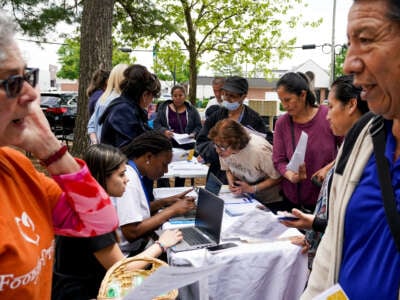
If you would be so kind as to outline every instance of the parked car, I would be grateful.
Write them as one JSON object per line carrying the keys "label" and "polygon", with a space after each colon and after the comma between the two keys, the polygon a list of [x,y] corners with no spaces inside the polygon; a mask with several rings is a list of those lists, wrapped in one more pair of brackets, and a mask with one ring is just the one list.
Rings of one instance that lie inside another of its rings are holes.
{"label": "parked car", "polygon": [[172,96],[170,94],[166,93],[161,95],[160,96],[157,100],[159,101],[157,102],[161,101],[172,100]]}
{"label": "parked car", "polygon": [[58,92],[45,92],[41,93],[41,107],[46,117],[49,122],[53,132],[57,135],[61,135],[64,137],[73,133],[77,111],[77,92],[65,92],[62,91]]}

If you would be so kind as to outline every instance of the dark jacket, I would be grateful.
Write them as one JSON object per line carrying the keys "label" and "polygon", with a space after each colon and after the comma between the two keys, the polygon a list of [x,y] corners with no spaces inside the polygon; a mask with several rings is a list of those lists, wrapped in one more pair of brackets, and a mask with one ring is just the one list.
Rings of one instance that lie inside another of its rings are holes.
{"label": "dark jacket", "polygon": [[[205,161],[205,162],[210,164],[209,173],[211,172],[215,174],[223,183],[227,183],[225,172],[221,170],[219,158],[212,141],[208,139],[208,135],[211,128],[220,120],[228,118],[228,109],[221,107],[214,112],[206,119],[204,124],[196,139],[196,151]],[[258,113],[244,104],[244,112],[240,123],[244,126],[262,133],[267,134],[266,138],[272,145],[272,133],[268,129],[264,122]]]}
{"label": "dark jacket", "polygon": [[[184,128],[184,132],[188,134],[194,134],[195,138],[201,129],[201,121],[199,113],[195,107],[191,104],[185,100],[185,104],[187,113],[187,118],[188,120],[186,128]],[[174,102],[171,100],[167,100],[159,105],[157,112],[157,115],[154,121],[154,129],[164,133],[164,131],[169,130],[169,126],[167,118],[167,108],[169,104]]]}
{"label": "dark jacket", "polygon": [[151,130],[147,122],[148,122],[147,111],[143,109],[136,103],[126,95],[121,95],[121,96],[113,100],[109,105],[99,120],[99,124],[103,124],[100,142],[103,143],[112,145],[116,147],[121,147],[127,144],[135,138],[146,131]]}

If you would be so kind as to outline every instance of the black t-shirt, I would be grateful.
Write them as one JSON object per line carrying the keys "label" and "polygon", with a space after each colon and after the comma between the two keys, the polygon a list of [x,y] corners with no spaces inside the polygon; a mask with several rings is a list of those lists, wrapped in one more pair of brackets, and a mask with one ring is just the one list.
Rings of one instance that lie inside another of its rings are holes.
{"label": "black t-shirt", "polygon": [[101,282],[105,275],[106,270],[99,262],[94,255],[94,252],[98,251],[114,244],[117,242],[115,232],[89,238],[79,238],[60,236],[56,236],[56,252],[54,268],[52,299],[77,299],[79,293],[79,299],[83,299],[96,298]]}

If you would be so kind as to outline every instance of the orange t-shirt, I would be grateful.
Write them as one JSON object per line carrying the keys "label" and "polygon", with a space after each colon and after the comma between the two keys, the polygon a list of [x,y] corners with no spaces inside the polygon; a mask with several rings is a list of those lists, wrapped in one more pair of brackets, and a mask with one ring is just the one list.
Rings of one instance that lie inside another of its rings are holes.
{"label": "orange t-shirt", "polygon": [[50,299],[51,289],[51,282],[54,252],[54,233],[52,221],[52,210],[63,192],[55,181],[36,170],[30,161],[21,153],[10,148],[0,147],[0,259],[0,299]]}

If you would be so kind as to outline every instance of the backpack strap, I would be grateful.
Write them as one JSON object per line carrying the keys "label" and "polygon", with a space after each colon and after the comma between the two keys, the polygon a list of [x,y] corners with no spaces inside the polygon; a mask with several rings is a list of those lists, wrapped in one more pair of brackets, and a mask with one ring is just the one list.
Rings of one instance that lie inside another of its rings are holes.
{"label": "backpack strap", "polygon": [[383,117],[379,116],[376,116],[373,121],[370,130],[373,142],[377,168],[385,212],[388,224],[398,250],[400,253],[400,216],[397,210],[390,174],[388,162],[384,154],[386,142],[386,134],[385,134]]}

